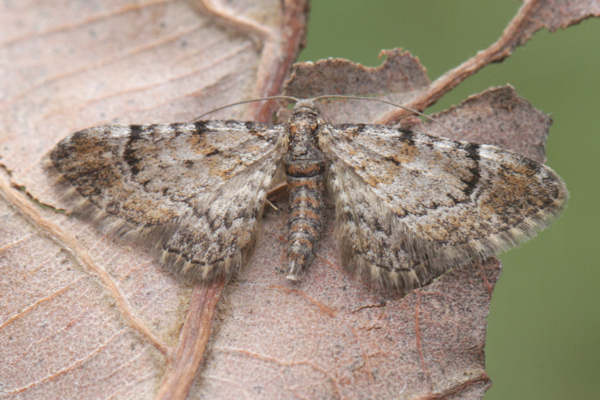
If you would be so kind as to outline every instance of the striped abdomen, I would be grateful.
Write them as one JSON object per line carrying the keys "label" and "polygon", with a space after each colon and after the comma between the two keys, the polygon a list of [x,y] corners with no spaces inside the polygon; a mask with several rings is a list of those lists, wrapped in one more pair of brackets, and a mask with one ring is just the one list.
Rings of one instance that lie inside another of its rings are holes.
{"label": "striped abdomen", "polygon": [[287,278],[296,281],[303,271],[311,262],[314,256],[315,247],[320,235],[322,224],[322,213],[323,169],[324,165],[322,161],[309,164],[286,164],[287,183],[289,192],[288,251],[289,270]]}

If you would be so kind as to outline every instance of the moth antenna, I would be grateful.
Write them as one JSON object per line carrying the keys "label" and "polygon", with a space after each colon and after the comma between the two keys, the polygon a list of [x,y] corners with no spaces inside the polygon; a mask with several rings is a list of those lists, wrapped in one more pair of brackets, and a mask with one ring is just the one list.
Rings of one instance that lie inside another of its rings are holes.
{"label": "moth antenna", "polygon": [[334,98],[356,100],[367,100],[380,102],[389,105],[402,109],[423,117],[428,120],[436,123],[443,127],[446,130],[451,133],[451,130],[440,122],[428,115],[416,109],[398,104],[382,99],[375,98],[371,97],[362,96],[342,95],[324,95],[313,98],[314,101],[318,101],[324,99],[330,98]]}
{"label": "moth antenna", "polygon": [[299,99],[291,96],[279,95],[275,96],[269,96],[260,98],[250,99],[228,104],[211,110],[193,119],[192,122],[198,121],[205,116],[212,113],[231,107],[244,104],[255,102],[273,100],[287,100],[295,102],[299,102]]}

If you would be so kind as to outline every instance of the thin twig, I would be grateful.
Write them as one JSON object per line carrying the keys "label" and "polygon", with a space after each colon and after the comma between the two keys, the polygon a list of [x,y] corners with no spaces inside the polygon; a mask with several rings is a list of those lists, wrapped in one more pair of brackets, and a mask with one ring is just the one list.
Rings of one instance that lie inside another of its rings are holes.
{"label": "thin twig", "polygon": [[187,396],[197,372],[204,358],[206,348],[210,335],[214,313],[224,286],[224,281],[217,281],[209,285],[198,284],[193,290],[190,300],[190,304],[174,357],[169,363],[159,391],[155,400],[184,400]]}
{"label": "thin twig", "polygon": [[[510,22],[499,39],[486,49],[479,52],[474,56],[435,80],[425,91],[403,106],[422,111],[435,103],[445,94],[482,68],[492,63],[501,61],[511,55],[514,49],[519,45],[523,44],[522,40],[526,25],[530,23],[530,19],[539,6],[540,0],[529,0],[524,3],[515,16]],[[388,113],[378,120],[377,123],[388,124],[396,124],[410,112],[400,109]]]}
{"label": "thin twig", "polygon": [[[276,95],[281,93],[283,83],[292,65],[296,59],[305,39],[308,8],[308,0],[282,0],[283,15],[279,29],[278,34],[270,37],[264,44],[257,72],[257,78],[254,90],[254,97],[264,97]],[[257,103],[250,107],[247,115],[260,122],[270,122],[275,103],[271,101],[263,103]]]}

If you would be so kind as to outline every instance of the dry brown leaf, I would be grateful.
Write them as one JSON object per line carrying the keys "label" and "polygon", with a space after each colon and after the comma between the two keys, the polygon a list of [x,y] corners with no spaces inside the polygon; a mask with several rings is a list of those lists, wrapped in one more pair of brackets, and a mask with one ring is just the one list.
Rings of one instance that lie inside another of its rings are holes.
{"label": "dry brown leaf", "polygon": [[[11,181],[24,185],[34,198],[53,204],[54,200],[38,161],[60,139],[76,129],[108,122],[168,122],[186,120],[227,102],[278,92],[290,62],[296,55],[303,33],[304,2],[265,0],[254,2],[234,1],[215,9],[196,1],[157,0],[129,3],[122,1],[54,0],[34,3],[2,3],[0,48],[1,70],[0,159],[5,168],[0,183],[0,397],[14,399],[98,398],[145,399],[157,397],[180,356],[184,320],[189,331],[211,327],[186,312],[218,299],[218,292],[203,298],[200,292],[182,286],[163,272],[149,256],[109,240],[81,222],[40,206],[9,185]],[[188,398],[341,398],[480,399],[490,383],[484,369],[485,324],[491,292],[501,270],[498,262],[452,270],[425,288],[400,299],[385,298],[349,278],[339,267],[330,220],[316,260],[300,285],[290,287],[281,271],[285,258],[285,211],[267,211],[256,253],[242,274],[225,288],[218,304],[206,359]],[[512,149],[541,159],[549,120],[507,87],[489,90],[438,116],[444,126],[462,131],[460,138],[511,145]],[[455,74],[430,86],[417,61],[405,52],[391,51],[384,67],[374,71],[337,60],[329,76],[364,76],[364,91],[346,81],[323,81],[328,90],[354,94],[384,94],[385,82],[403,74],[405,82],[394,82],[392,98],[417,106],[430,104],[474,71],[450,71]],[[562,2],[550,12],[546,1],[528,1],[517,17],[534,20],[516,36],[521,43],[542,25],[554,29],[598,12],[596,1]],[[355,115],[364,122],[398,119],[379,105],[333,102],[324,107],[327,115]],[[245,111],[263,121],[271,114],[266,106],[256,105]],[[232,108],[210,117],[240,118],[244,109]],[[439,123],[415,127],[448,136]],[[305,95],[323,94],[313,87]]]}

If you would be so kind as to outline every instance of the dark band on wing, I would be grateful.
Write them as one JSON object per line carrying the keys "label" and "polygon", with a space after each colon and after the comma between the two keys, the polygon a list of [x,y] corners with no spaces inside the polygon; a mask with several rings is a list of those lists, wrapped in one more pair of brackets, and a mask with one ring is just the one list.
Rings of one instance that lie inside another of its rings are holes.
{"label": "dark band on wing", "polygon": [[134,147],[135,142],[141,138],[142,128],[140,125],[130,125],[130,131],[129,138],[125,146],[123,157],[126,163],[129,165],[132,175],[135,176],[140,172],[139,164],[141,160],[136,155],[136,151]]}
{"label": "dark band on wing", "polygon": [[481,177],[480,164],[480,155],[479,153],[480,145],[473,143],[468,143],[464,145],[464,148],[467,152],[467,157],[473,161],[476,164],[468,170],[472,173],[472,178],[468,180],[462,180],[468,186],[463,190],[466,196],[469,198],[477,186],[479,182]]}
{"label": "dark band on wing", "polygon": [[414,132],[409,130],[399,130],[402,134],[399,138],[399,140],[405,142],[410,145],[413,146],[415,145],[414,138]]}

